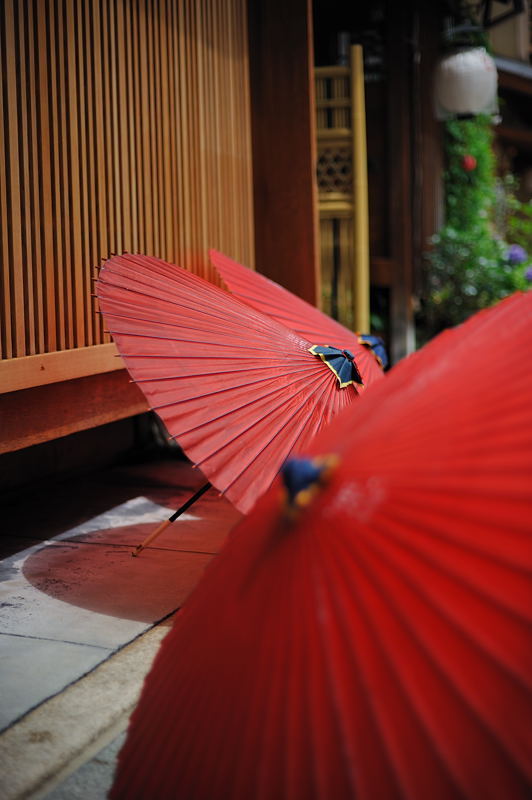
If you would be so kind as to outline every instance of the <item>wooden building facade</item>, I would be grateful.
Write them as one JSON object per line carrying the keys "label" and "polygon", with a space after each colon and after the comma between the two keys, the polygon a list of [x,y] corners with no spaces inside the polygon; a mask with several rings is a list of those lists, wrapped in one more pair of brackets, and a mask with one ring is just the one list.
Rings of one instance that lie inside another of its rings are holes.
{"label": "wooden building facade", "polygon": [[[143,252],[169,260],[210,279],[207,249],[212,246],[284,283],[313,303],[317,298],[313,153],[311,12],[308,0],[290,0],[274,17],[259,5],[239,0],[6,0],[0,10],[0,256],[0,411],[2,430],[0,453],[9,453],[144,412],[148,408],[139,390],[128,379],[95,306],[92,285],[100,261],[115,252]],[[283,88],[288,73],[292,84],[289,96]],[[284,143],[272,150],[272,142]]]}
{"label": "wooden building facade", "polygon": [[336,0],[7,0],[0,7],[0,400],[0,465],[23,464],[13,456],[35,446],[142,414],[147,408],[142,394],[129,381],[95,307],[91,284],[101,260],[113,252],[136,251],[162,257],[213,280],[206,253],[211,246],[262,272],[310,302],[320,304],[320,286],[315,67],[333,63],[339,32],[363,49],[367,154],[369,273],[373,311],[384,319],[392,363],[413,349],[415,300],[427,242],[441,222],[442,126],[433,116],[432,83],[447,2],[430,6],[418,0],[347,4]]}

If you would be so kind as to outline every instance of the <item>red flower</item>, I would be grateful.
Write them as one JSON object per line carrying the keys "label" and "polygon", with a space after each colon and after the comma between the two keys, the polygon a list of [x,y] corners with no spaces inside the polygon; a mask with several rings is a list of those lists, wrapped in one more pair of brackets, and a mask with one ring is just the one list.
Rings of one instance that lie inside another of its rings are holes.
{"label": "red flower", "polygon": [[469,154],[463,156],[461,163],[462,167],[465,171],[469,172],[473,171],[477,165],[477,161],[475,157]]}

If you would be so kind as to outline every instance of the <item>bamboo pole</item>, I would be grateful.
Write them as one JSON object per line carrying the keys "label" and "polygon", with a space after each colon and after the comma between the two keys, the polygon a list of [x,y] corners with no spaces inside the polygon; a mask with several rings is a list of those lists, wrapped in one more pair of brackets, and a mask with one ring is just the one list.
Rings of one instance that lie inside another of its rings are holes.
{"label": "bamboo pole", "polygon": [[370,332],[369,297],[370,278],[369,271],[369,228],[366,137],[363,52],[360,44],[351,47],[351,66],[352,78],[351,82],[353,159],[353,189],[354,209],[353,220],[355,264],[353,309],[355,328],[362,332]]}

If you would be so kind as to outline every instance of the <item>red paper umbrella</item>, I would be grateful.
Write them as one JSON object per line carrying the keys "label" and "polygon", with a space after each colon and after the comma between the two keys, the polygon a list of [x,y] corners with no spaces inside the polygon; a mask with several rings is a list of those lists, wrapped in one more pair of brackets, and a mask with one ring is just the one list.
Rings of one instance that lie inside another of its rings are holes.
{"label": "red paper umbrella", "polygon": [[98,301],[110,331],[131,376],[143,390],[152,409],[156,411],[192,461],[203,470],[209,481],[228,497],[239,510],[246,513],[269,485],[292,448],[305,448],[314,435],[342,409],[356,400],[359,375],[348,351],[342,357],[353,374],[353,382],[341,384],[331,369],[308,349],[313,345],[299,336],[215,286],[174,265],[147,256],[127,255],[111,257],[102,267],[97,285]]}
{"label": "red paper umbrella", "polygon": [[532,797],[532,369],[532,294],[516,296],[464,326],[445,357],[434,358],[441,345],[428,345],[418,357],[404,360],[350,412],[342,413],[314,443],[308,461],[289,461],[284,470],[288,493],[276,484],[239,526],[197,586],[162,645],[133,716],[111,797],[121,799],[182,797],[188,800],[319,799],[522,800]]}
{"label": "red paper umbrella", "polygon": [[383,373],[370,348],[360,341],[359,336],[346,328],[338,322],[278,284],[215,250],[210,250],[209,255],[212,263],[231,292],[241,300],[293,330],[306,339],[315,342],[332,345],[341,349],[347,347],[354,355],[365,385],[369,384],[383,377]]}

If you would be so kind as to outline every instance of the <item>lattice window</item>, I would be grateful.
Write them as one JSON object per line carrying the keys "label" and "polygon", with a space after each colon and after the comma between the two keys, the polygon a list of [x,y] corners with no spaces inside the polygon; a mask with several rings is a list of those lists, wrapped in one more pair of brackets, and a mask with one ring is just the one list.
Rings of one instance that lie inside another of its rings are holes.
{"label": "lattice window", "polygon": [[353,189],[353,180],[352,157],[351,147],[347,146],[321,147],[318,155],[317,172],[318,188],[320,193],[338,193],[351,194]]}

